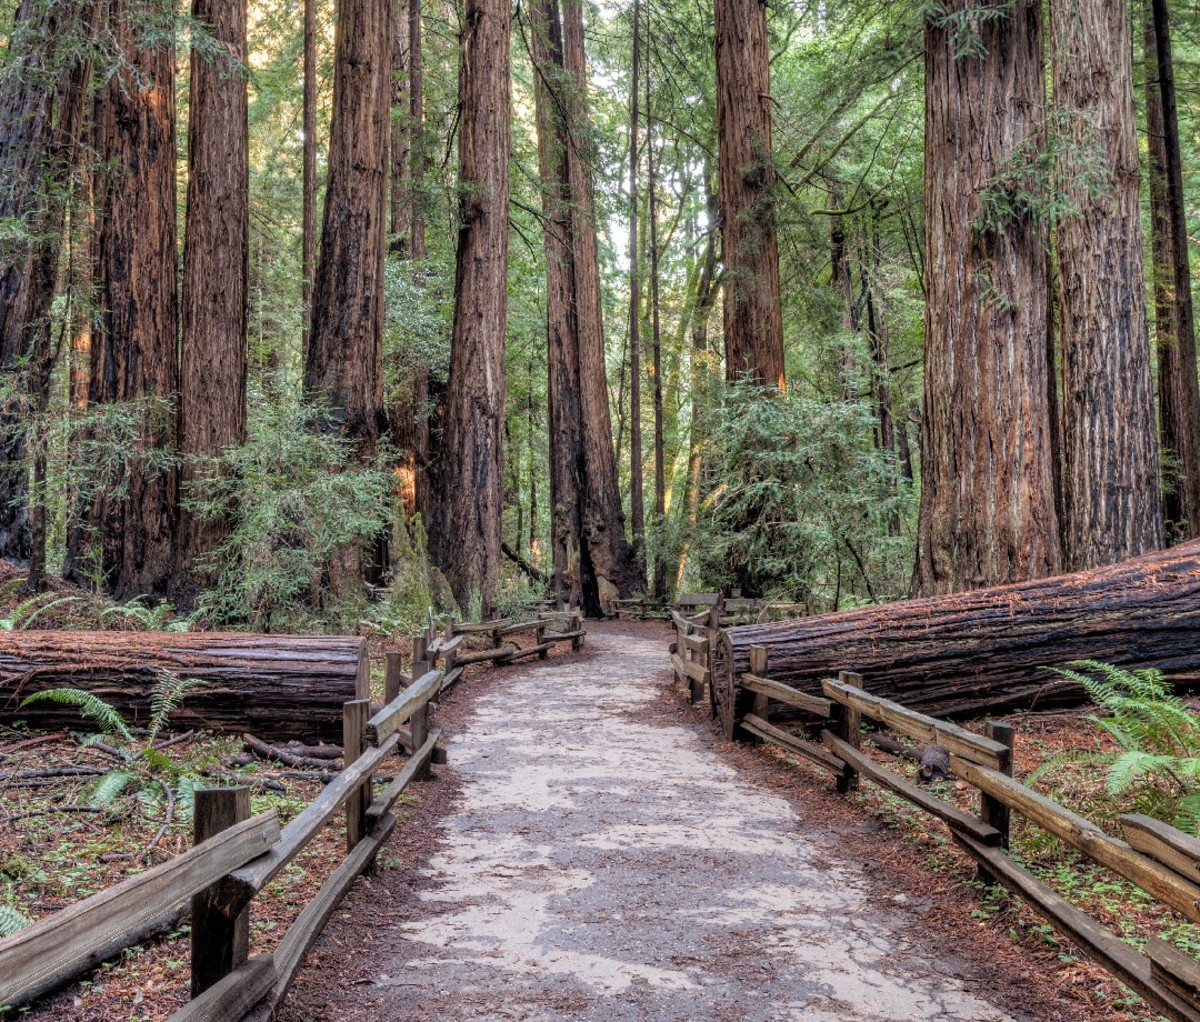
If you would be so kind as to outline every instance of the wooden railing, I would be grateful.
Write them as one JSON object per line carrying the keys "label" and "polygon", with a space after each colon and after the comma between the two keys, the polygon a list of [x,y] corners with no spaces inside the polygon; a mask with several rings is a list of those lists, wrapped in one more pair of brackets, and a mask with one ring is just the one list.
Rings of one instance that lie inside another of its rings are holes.
{"label": "wooden railing", "polygon": [[[863,677],[849,671],[823,682],[821,696],[798,691],[768,677],[766,648],[750,647],[751,672],[735,678],[733,714],[735,740],[770,742],[832,773],[840,793],[856,788],[864,777],[945,822],[956,844],[977,861],[982,875],[1022,896],[1029,905],[1164,1015],[1179,1022],[1200,1022],[1200,963],[1160,939],[1150,939],[1143,955],[1022,868],[1008,853],[1011,814],[1016,812],[1095,862],[1116,873],[1193,922],[1200,923],[1200,841],[1145,815],[1121,815],[1124,840],[1109,835],[1096,825],[1012,778],[1013,728],[990,721],[983,736],[863,691]],[[895,733],[944,750],[952,775],[981,792],[978,814],[967,812],[917,785],[863,753],[860,745],[863,719]],[[768,721],[768,703],[780,702],[810,719],[807,729],[818,732],[819,742],[781,729]]]}
{"label": "wooden railing", "polygon": [[[343,707],[344,768],[300,814],[281,829],[276,811],[250,817],[249,788],[198,789],[194,809],[195,846],[189,851],[0,940],[0,1006],[25,1004],[160,929],[181,904],[191,899],[191,1001],[172,1017],[173,1022],[240,1019],[253,1008],[265,1018],[286,993],[305,955],[356,877],[369,868],[396,824],[392,809],[403,791],[441,757],[435,755],[440,732],[431,728],[431,710],[445,680],[442,671],[426,670],[405,689],[398,671],[388,670],[384,707],[372,716],[368,698],[349,701]],[[248,957],[249,913],[256,895],[308,845],[331,817],[345,807],[347,855],[292,925],[273,954]],[[371,776],[402,745],[413,751],[389,786],[374,795]]]}
{"label": "wooden railing", "polygon": [[[516,622],[510,618],[496,619],[478,623],[460,623],[448,618],[443,635],[438,636],[432,625],[414,643],[414,659],[429,660],[432,665],[443,657],[446,676],[444,687],[449,687],[460,678],[465,667],[477,663],[492,662],[499,666],[510,664],[525,657],[536,656],[542,660],[556,644],[570,642],[573,650],[581,649],[586,633],[582,621],[582,613],[577,609],[570,608],[560,611],[541,611],[532,619]],[[459,652],[464,640],[473,636],[488,636],[492,642],[490,648]],[[522,647],[508,638],[512,636],[533,631],[535,638],[534,646]],[[552,630],[551,624],[558,624],[558,630]]]}

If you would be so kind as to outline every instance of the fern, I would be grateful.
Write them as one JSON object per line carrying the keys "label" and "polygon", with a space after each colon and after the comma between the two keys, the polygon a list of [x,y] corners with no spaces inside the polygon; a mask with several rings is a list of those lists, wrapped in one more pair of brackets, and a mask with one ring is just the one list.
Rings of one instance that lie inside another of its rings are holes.
{"label": "fern", "polygon": [[179,706],[188,691],[204,683],[197,678],[183,678],[169,671],[163,670],[151,694],[151,717],[148,725],[149,741],[154,742],[165,726],[171,713]]}
{"label": "fern", "polygon": [[1119,753],[1093,755],[1093,761],[1108,762],[1107,785],[1110,794],[1130,797],[1142,809],[1164,819],[1173,818],[1178,828],[1195,835],[1200,829],[1200,718],[1177,697],[1161,671],[1154,669],[1131,670],[1092,660],[1081,660],[1053,670],[1056,674],[1077,683],[1106,714],[1089,718],[1121,747]]}
{"label": "fern", "polygon": [[128,743],[133,743],[134,739],[124,720],[116,709],[92,693],[72,688],[63,688],[40,691],[27,697],[21,702],[21,708],[35,702],[50,701],[75,708],[86,718],[98,724],[105,736],[119,738]]}
{"label": "fern", "polygon": [[101,777],[92,788],[89,804],[97,808],[107,809],[134,783],[139,780],[138,775],[131,771],[118,769],[110,771]]}
{"label": "fern", "polygon": [[32,921],[11,907],[0,903],[0,938],[9,937],[25,926],[29,925]]}

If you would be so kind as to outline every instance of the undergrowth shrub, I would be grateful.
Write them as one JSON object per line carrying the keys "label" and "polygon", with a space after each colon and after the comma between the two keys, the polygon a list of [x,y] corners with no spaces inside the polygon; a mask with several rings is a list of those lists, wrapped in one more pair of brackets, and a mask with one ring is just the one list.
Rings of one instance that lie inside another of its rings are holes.
{"label": "undergrowth shrub", "polygon": [[207,618],[218,624],[270,631],[285,626],[323,603],[329,594],[325,571],[337,553],[366,543],[387,525],[388,474],[381,470],[355,464],[349,443],[320,429],[322,410],[283,403],[255,403],[246,444],[226,449],[185,496],[185,506],[201,519],[225,521],[229,532],[201,568],[209,573],[212,581],[198,603]]}
{"label": "undergrowth shrub", "polygon": [[876,420],[866,401],[830,401],[801,396],[769,395],[750,383],[730,384],[704,431],[711,440],[709,494],[701,508],[699,534],[692,553],[706,587],[736,586],[746,579],[763,595],[792,599],[828,608],[895,597],[906,592],[912,561],[911,520],[914,500],[891,455],[876,449],[872,441]]}

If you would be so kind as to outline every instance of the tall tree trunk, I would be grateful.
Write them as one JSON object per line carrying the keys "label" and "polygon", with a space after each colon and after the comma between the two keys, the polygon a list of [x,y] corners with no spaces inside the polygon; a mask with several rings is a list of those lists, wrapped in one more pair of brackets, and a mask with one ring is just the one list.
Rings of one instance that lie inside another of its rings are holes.
{"label": "tall tree trunk", "polygon": [[1158,386],[1165,517],[1171,541],[1200,535],[1200,390],[1198,386],[1193,307],[1176,98],[1167,6],[1165,0],[1149,0],[1145,9],[1146,100],[1156,343],[1158,354]]}
{"label": "tall tree trunk", "polygon": [[[1161,547],[1163,535],[1148,333],[1145,307],[1138,153],[1132,78],[1130,28],[1125,0],[1079,0],[1051,6],[1054,91],[1072,144],[1062,150],[1059,172],[1066,195],[1078,212],[1060,222],[1057,239],[1063,373],[1065,545],[1069,565],[1076,570],[1101,566]],[[1103,189],[1088,186],[1095,180],[1094,155],[1098,151],[1107,165],[1108,179]]]}
{"label": "tall tree trunk", "polygon": [[[547,245],[550,341],[552,478],[562,481],[553,497],[556,537],[562,528],[576,529],[574,514],[568,507],[571,486],[578,486],[578,567],[567,560],[562,567],[571,575],[568,586],[579,585],[585,612],[599,615],[612,598],[629,593],[636,580],[632,551],[625,537],[617,476],[607,384],[590,152],[587,147],[586,72],[581,4],[576,0],[566,0],[560,26],[557,5],[551,0],[535,8],[540,25],[536,26],[541,148],[550,147],[542,164],[547,182]],[[564,536],[555,539],[556,560],[574,550],[575,541]],[[574,456],[558,448],[574,444]],[[561,30],[561,49],[554,53]],[[567,525],[558,521],[560,508]]]}
{"label": "tall tree trunk", "polygon": [[657,598],[664,598],[666,594],[665,521],[665,479],[664,422],[660,306],[659,247],[657,216],[657,186],[654,147],[654,132],[652,115],[651,64],[648,53],[646,63],[646,125],[648,213],[650,253],[651,311],[651,339],[653,358],[653,384],[655,479],[655,528],[657,541],[654,560],[653,591]]}
{"label": "tall tree trunk", "polygon": [[765,4],[757,0],[715,0],[719,185],[725,272],[724,318],[727,378],[732,381],[745,375],[757,379],[762,385],[783,391],[785,383],[782,315],[775,210],[768,39]]}
{"label": "tall tree trunk", "polygon": [[0,410],[0,556],[21,561],[37,556],[30,504],[27,435],[28,423],[47,407],[53,358],[46,319],[52,301],[65,220],[67,183],[76,163],[74,153],[81,126],[90,68],[87,53],[96,30],[97,7],[89,1],[50,5],[34,0],[22,0],[14,14],[10,37],[11,61],[0,90],[0,218],[22,224],[25,234],[0,249],[0,370],[13,391]]}
{"label": "tall tree trunk", "polygon": [[411,208],[412,127],[409,117],[410,48],[409,43],[410,26],[409,11],[395,3],[391,9],[393,32],[390,171],[389,191],[390,201],[390,252],[403,260],[410,253]]}
{"label": "tall tree trunk", "polygon": [[710,365],[709,324],[718,293],[716,230],[716,201],[711,189],[711,173],[706,165],[704,172],[705,190],[708,198],[709,228],[701,270],[697,285],[695,308],[692,323],[691,384],[690,392],[691,408],[687,485],[685,499],[686,526],[675,575],[675,585],[677,589],[682,585],[688,557],[697,527],[703,466],[703,417],[709,382],[712,375]]}
{"label": "tall tree trunk", "polygon": [[424,209],[422,198],[422,190],[429,163],[424,138],[423,32],[421,0],[409,0],[408,14],[410,154],[411,165],[410,253],[413,260],[422,260],[426,256]]}
{"label": "tall tree trunk", "polygon": [[331,428],[354,442],[360,460],[373,458],[383,418],[382,357],[384,262],[386,243],[386,198],[391,60],[389,0],[341,0],[337,27],[333,109],[320,257],[315,276],[312,332],[303,384],[308,394],[327,403]]}
{"label": "tall tree trunk", "polygon": [[460,81],[459,177],[461,188],[451,363],[442,449],[450,454],[442,460],[438,488],[440,505],[431,540],[431,553],[446,575],[460,606],[466,611],[477,592],[484,614],[495,607],[501,562],[502,434],[505,393],[504,360],[507,302],[507,280],[510,111],[510,42],[511,8],[506,0],[466,0]]}
{"label": "tall tree trunk", "polygon": [[317,0],[303,0],[304,6],[303,60],[304,64],[303,99],[302,238],[302,294],[303,316],[302,352],[303,360],[307,364],[311,338],[313,287],[316,257],[316,223],[317,73],[316,35],[317,31]]}
{"label": "tall tree trunk", "polygon": [[[197,22],[211,26],[213,39],[223,55],[210,61],[193,49],[190,81],[187,216],[183,259],[182,322],[179,415],[179,450],[184,459],[180,482],[202,487],[211,469],[203,464],[226,447],[244,442],[246,434],[248,223],[249,180],[246,62],[246,0],[193,0],[192,15]],[[180,522],[180,556],[176,559],[181,575],[209,555],[224,536],[226,526],[183,513]],[[178,584],[186,594],[199,579],[180,577]]]}
{"label": "tall tree trunk", "polygon": [[629,193],[629,301],[628,336],[630,380],[630,500],[632,544],[639,576],[645,576],[645,526],[643,453],[641,423],[641,335],[640,248],[638,234],[638,224],[640,212],[638,178],[640,156],[638,142],[641,50],[641,0],[634,0],[632,19],[632,64],[630,98]]}
{"label": "tall tree trunk", "polygon": [[[116,0],[108,7],[108,32],[127,61],[107,82],[98,101],[97,146],[104,171],[98,186],[99,230],[97,250],[99,329],[93,340],[89,399],[94,404],[133,401],[147,402],[138,447],[124,458],[118,487],[101,494],[93,504],[89,521],[98,534],[101,573],[116,599],[165,593],[174,571],[177,473],[152,463],[174,449],[174,415],[168,415],[163,403],[174,399],[178,389],[177,343],[175,82],[173,46],[156,39],[144,41],[135,25],[145,18],[146,6],[131,0]],[[81,568],[78,549],[68,569]]]}
{"label": "tall tree trunk", "polygon": [[[1062,560],[1054,498],[1054,469],[1046,381],[1048,304],[1045,232],[1034,213],[1016,207],[1001,223],[985,223],[984,192],[1007,162],[1044,139],[1044,101],[1041,0],[1018,0],[1009,11],[980,25],[981,55],[958,54],[952,19],[930,17],[926,24],[926,274],[925,399],[922,426],[922,487],[914,593],[933,595],[1041,577],[1061,570]],[[970,0],[954,0],[951,12],[970,9]]]}
{"label": "tall tree trunk", "polygon": [[572,249],[566,108],[562,85],[564,61],[561,20],[557,0],[536,0],[531,9],[532,37],[540,171],[542,182],[543,232],[547,285],[547,344],[551,522],[554,591],[557,599],[567,605],[582,606],[586,574],[591,570],[583,554],[582,496],[584,463],[582,449],[578,333],[578,311],[575,300],[575,269]]}
{"label": "tall tree trunk", "polygon": [[628,595],[638,583],[639,574],[626,536],[613,442],[605,352],[592,175],[593,158],[586,104],[587,79],[582,0],[563,0],[563,28],[565,68],[571,88],[570,143],[567,151],[570,186],[576,298],[579,320],[580,400],[584,463],[583,536],[596,584],[595,603],[585,592],[585,606],[590,613],[601,613],[613,598]]}

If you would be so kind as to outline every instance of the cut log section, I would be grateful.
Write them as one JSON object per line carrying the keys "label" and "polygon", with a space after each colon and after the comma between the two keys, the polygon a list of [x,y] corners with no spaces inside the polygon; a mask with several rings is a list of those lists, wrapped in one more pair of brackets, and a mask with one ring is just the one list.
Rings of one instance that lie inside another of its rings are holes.
{"label": "cut log section", "polygon": [[1181,685],[1200,682],[1200,540],[1099,569],[959,594],[918,599],[774,623],[730,628],[719,633],[713,671],[715,697],[721,710],[730,705],[734,675],[749,672],[749,648],[760,644],[768,650],[771,679],[819,695],[822,681],[843,669],[863,673],[867,691],[937,717],[962,717],[1020,709],[1079,704],[1086,697],[1078,686],[1041,669],[1079,659],[1094,659],[1129,666],[1155,666]]}
{"label": "cut log section", "polygon": [[73,709],[44,700],[21,710],[21,699],[40,690],[66,687],[86,689],[113,705],[129,720],[143,724],[150,716],[150,697],[164,670],[203,683],[189,690],[170,720],[179,728],[201,728],[240,735],[247,731],[274,743],[291,739],[341,741],[342,703],[365,696],[369,677],[366,641],[357,637],[308,637],[230,633],[168,633],[28,631],[0,636],[0,721],[7,723],[19,719],[41,729],[83,728],[84,722]]}

